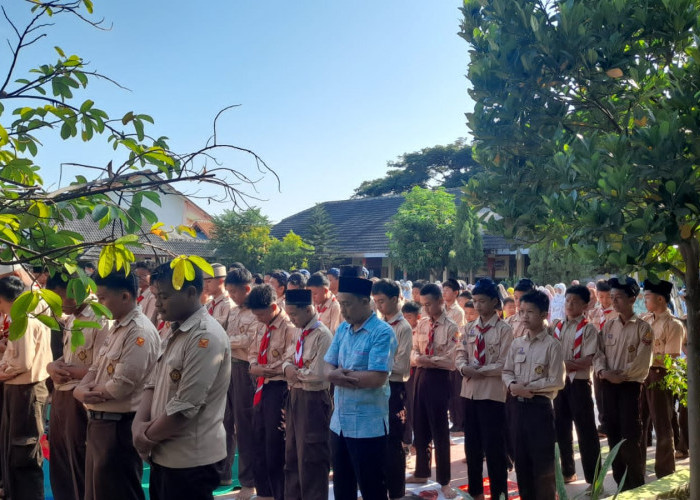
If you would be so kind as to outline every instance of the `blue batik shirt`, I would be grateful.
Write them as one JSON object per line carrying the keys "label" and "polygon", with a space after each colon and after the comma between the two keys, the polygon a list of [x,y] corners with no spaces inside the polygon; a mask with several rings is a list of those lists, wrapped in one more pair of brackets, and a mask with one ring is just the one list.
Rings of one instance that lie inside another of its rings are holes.
{"label": "blue batik shirt", "polygon": [[[332,342],[324,358],[329,364],[345,369],[357,371],[377,371],[391,373],[397,342],[393,329],[373,313],[356,332],[346,321],[339,325]],[[369,438],[382,436],[388,433],[388,403],[390,391],[388,380],[383,386],[376,388],[355,388],[335,387],[334,400],[335,406],[331,420],[330,429],[337,434],[350,438]]]}

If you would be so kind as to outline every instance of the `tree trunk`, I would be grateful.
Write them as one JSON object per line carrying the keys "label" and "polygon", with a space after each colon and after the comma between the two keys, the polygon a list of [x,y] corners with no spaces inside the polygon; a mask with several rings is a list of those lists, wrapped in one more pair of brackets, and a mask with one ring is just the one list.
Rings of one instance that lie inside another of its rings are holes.
{"label": "tree trunk", "polygon": [[690,460],[690,499],[700,499],[700,279],[699,275],[700,249],[697,239],[693,238],[678,245],[686,265],[685,283],[686,287],[687,325],[688,344],[687,348],[688,382],[688,417]]}

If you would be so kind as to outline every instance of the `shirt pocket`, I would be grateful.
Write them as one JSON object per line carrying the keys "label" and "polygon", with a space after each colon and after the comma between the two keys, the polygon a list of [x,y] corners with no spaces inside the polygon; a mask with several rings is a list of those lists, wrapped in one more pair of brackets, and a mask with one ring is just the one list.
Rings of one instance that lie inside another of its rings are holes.
{"label": "shirt pocket", "polygon": [[632,363],[635,359],[637,355],[637,347],[634,345],[630,345],[626,347],[627,357],[627,363]]}
{"label": "shirt pocket", "polygon": [[606,346],[612,346],[616,345],[616,338],[612,333],[608,333],[604,335],[604,339],[603,339],[605,347]]}
{"label": "shirt pocket", "polygon": [[531,382],[545,378],[547,378],[549,370],[549,363],[545,352],[541,354],[533,357],[531,376],[530,382]]}
{"label": "shirt pocket", "polygon": [[519,353],[514,356],[514,374],[519,377],[523,375],[525,371],[525,364],[527,357],[525,353]]}

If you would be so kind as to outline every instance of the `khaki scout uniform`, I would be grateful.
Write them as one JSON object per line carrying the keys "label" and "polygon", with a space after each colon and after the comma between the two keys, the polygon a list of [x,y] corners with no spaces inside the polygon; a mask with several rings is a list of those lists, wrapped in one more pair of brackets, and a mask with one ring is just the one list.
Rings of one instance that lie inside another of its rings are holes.
{"label": "khaki scout uniform", "polygon": [[[485,324],[481,317],[465,326],[462,340],[457,344],[455,366],[461,378],[461,369],[466,366],[477,367],[483,378],[477,379],[463,377],[461,389],[461,400],[464,408],[465,422],[465,453],[467,460],[469,487],[472,497],[483,493],[483,456],[486,456],[490,481],[492,498],[499,498],[501,493],[507,494],[507,469],[508,465],[504,432],[506,427],[505,412],[506,389],[501,378],[506,356],[513,340],[511,327],[495,313]],[[477,327],[482,328],[485,347],[485,364],[480,366],[474,355],[479,331]]]}
{"label": "khaki scout uniform", "polygon": [[233,302],[230,298],[227,292],[224,292],[216,297],[210,297],[205,305],[206,309],[219,323],[227,331],[229,316],[231,311],[235,306]]}
{"label": "khaki scout uniform", "polygon": [[390,393],[389,402],[389,431],[386,467],[386,479],[389,498],[400,498],[405,496],[405,453],[403,447],[403,440],[406,428],[407,398],[406,383],[410,376],[411,355],[413,344],[413,335],[411,326],[400,311],[395,316],[385,319],[394,331],[397,341],[397,348],[392,369],[389,378]]}
{"label": "khaki scout uniform", "polygon": [[[255,455],[253,468],[257,495],[265,497],[273,497],[277,500],[284,499],[284,476],[285,442],[284,431],[280,430],[282,426],[282,411],[288,390],[284,374],[269,378],[265,378],[260,403],[253,406],[253,430]],[[279,314],[275,317],[270,325],[260,325],[255,339],[251,345],[248,358],[251,365],[257,365],[260,344],[268,327],[272,329],[267,354],[267,368],[281,368],[285,360],[285,354],[295,341],[296,329],[289,319],[284,309],[279,309]]]}
{"label": "khaki scout uniform", "polygon": [[[459,431],[463,431],[464,427],[464,408],[460,395],[462,383],[462,377],[459,372],[455,370],[450,373],[450,386],[451,392],[448,407],[448,411],[452,425],[452,432]],[[459,338],[462,334],[461,331],[466,322],[464,310],[459,305],[456,300],[451,306],[445,303],[446,314],[452,321],[456,323],[459,329]]]}
{"label": "khaki scout uniform", "polygon": [[114,399],[97,404],[87,404],[88,416],[85,487],[87,500],[110,498],[144,498],[140,482],[142,473],[142,462],[132,443],[131,425],[141,400],[145,382],[150,375],[160,351],[160,339],[155,327],[139,308],[135,307],[124,318],[115,321],[101,346],[94,346],[99,350],[88,373],[78,386],[87,388],[105,385],[105,389]]}
{"label": "khaki scout uniform", "polygon": [[[644,384],[640,407],[642,416],[643,432],[642,436],[646,436],[649,426],[653,422],[656,438],[655,471],[657,478],[665,477],[675,471],[675,455],[673,435],[672,420],[674,410],[673,395],[670,390],[659,387],[667,372],[664,363],[665,355],[677,355],[681,353],[685,330],[682,322],[671,315],[667,308],[662,314],[649,313],[642,318],[651,325],[654,335],[652,366]],[[645,452],[647,447],[642,446]]]}
{"label": "khaki scout uniform", "polygon": [[45,381],[48,377],[46,366],[53,360],[50,347],[50,329],[37,319],[29,318],[25,334],[17,340],[8,342],[7,347],[0,362],[0,372],[15,376],[3,382],[3,402],[0,429],[0,459],[5,495],[14,499],[44,499],[44,494],[42,464],[43,458],[40,441],[44,431],[44,410],[48,397],[48,392]]}
{"label": "khaki scout uniform", "polygon": [[157,325],[156,296],[151,292],[150,288],[146,288],[145,290],[141,292],[137,298],[137,304],[140,306],[143,313],[154,325]]}
{"label": "khaki scout uniform", "polygon": [[512,441],[514,445],[516,474],[520,496],[524,500],[552,500],[556,497],[554,455],[555,434],[552,402],[565,383],[565,371],[561,343],[549,334],[546,328],[534,336],[529,334],[514,339],[507,356],[502,376],[504,384],[508,387],[514,383],[522,384],[535,395],[531,398],[513,397],[513,420],[511,424]]}
{"label": "khaki scout uniform", "polygon": [[[419,322],[414,336],[411,357],[413,363],[420,355],[427,355],[437,364],[436,368],[417,367],[415,372],[414,427],[416,454],[416,467],[414,476],[420,478],[430,478],[430,436],[434,444],[436,460],[436,480],[441,485],[448,485],[451,477],[449,428],[447,413],[450,394],[450,373],[454,368],[455,351],[459,334],[457,325],[443,313],[435,322],[429,317],[423,317]],[[435,331],[432,346],[428,345],[431,328]],[[432,349],[432,354],[427,353]]]}
{"label": "khaki scout uniform", "polygon": [[[156,364],[146,388],[153,390],[150,419],[154,420],[164,415],[172,415],[178,413],[187,419],[187,423],[175,436],[157,444],[151,451],[152,471],[151,490],[157,489],[159,498],[202,498],[213,491],[219,484],[216,464],[226,456],[225,434],[223,420],[227,389],[230,381],[230,346],[225,332],[218,322],[209,315],[206,307],[202,307],[181,323],[172,325],[172,330],[164,341],[163,352]],[[202,481],[204,477],[212,482]]]}
{"label": "khaki scout uniform", "polygon": [[284,498],[288,500],[326,498],[328,494],[331,453],[329,428],[331,415],[331,403],[329,393],[330,384],[322,377],[325,364],[323,359],[332,341],[332,334],[316,314],[303,329],[297,329],[292,343],[288,347],[283,364],[283,369],[289,366],[298,366],[295,361],[296,345],[303,330],[313,329],[303,340],[302,361],[304,366],[297,369],[301,380],[293,384],[289,383],[289,396],[287,400],[285,426],[286,433],[284,474],[285,478],[285,491]]}
{"label": "khaki scout uniform", "polygon": [[226,432],[227,456],[221,464],[220,479],[225,482],[233,479],[232,471],[236,450],[238,448],[238,480],[244,488],[255,488],[255,482],[253,470],[254,453],[253,425],[252,420],[255,383],[249,372],[249,364],[248,359],[249,351],[256,337],[257,331],[261,325],[250,309],[240,306],[231,308],[227,324],[227,333],[231,350],[231,377],[226,402],[226,407],[224,417],[224,425]]}
{"label": "khaki scout uniform", "polygon": [[[81,379],[74,379],[62,384],[55,384],[52,398],[49,427],[51,430],[50,434],[51,458],[49,465],[52,492],[57,500],[70,499],[81,500],[85,495],[85,472],[87,413],[84,405],[73,397],[73,390],[79,383]],[[104,319],[98,320],[91,307],[87,304],[80,313],[67,316],[63,327],[63,355],[58,359],[67,364],[80,367],[87,370],[92,365],[95,346],[101,346],[112,322]],[[99,322],[103,328],[83,328],[84,343],[72,349],[73,326],[76,320],[82,321]]]}
{"label": "khaki scout uniform", "polygon": [[641,446],[642,426],[639,411],[639,405],[642,385],[648,374],[652,359],[653,333],[649,324],[634,315],[623,324],[622,318],[618,317],[606,322],[602,332],[601,352],[594,362],[596,375],[605,370],[619,370],[628,378],[626,382],[615,384],[603,379],[601,387],[609,447],[611,448],[625,438],[619,453],[613,462],[613,476],[618,485],[627,469],[627,474],[623,488],[625,490],[635,488],[644,484],[644,471],[643,450]]}
{"label": "khaki scout uniform", "polygon": [[504,320],[512,329],[514,338],[518,338],[527,335],[528,330],[523,322],[522,322],[520,314],[516,312],[513,316],[510,316]]}
{"label": "khaki scout uniform", "polygon": [[321,304],[316,304],[315,306],[321,322],[330,330],[331,334],[334,334],[336,329],[343,320],[342,317],[339,303],[333,294],[328,291],[325,301]]}
{"label": "khaki scout uniform", "polygon": [[[586,482],[592,485],[596,468],[599,464],[600,446],[595,420],[591,382],[592,366],[587,369],[568,372],[565,387],[558,394],[554,401],[555,425],[560,452],[562,471],[565,478],[573,476],[576,472],[574,458],[572,425],[575,425],[580,449],[582,466]],[[580,359],[597,356],[599,349],[599,335],[595,325],[587,320],[584,325],[584,314],[572,320],[554,320],[550,329],[554,335],[556,329],[561,324],[559,336],[565,361],[575,360],[574,349],[576,333],[581,328]]]}

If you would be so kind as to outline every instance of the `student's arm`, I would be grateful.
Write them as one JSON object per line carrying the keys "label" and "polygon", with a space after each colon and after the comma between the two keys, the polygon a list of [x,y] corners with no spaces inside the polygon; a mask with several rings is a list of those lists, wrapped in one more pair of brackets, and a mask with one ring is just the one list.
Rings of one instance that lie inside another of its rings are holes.
{"label": "student's arm", "polygon": [[548,369],[547,376],[526,384],[526,388],[534,394],[546,392],[558,391],[564,388],[565,384],[566,373],[563,358],[563,350],[559,341],[552,342],[547,350],[548,364]]}
{"label": "student's arm", "polygon": [[91,392],[96,376],[96,371],[91,367],[86,375],[81,380],[73,391],[73,395],[77,400],[81,402],[86,403],[85,399],[86,393]]}
{"label": "student's arm", "polygon": [[41,326],[47,330],[44,332],[37,332],[38,327],[34,323],[34,321],[30,321],[25,334],[19,339],[12,341],[13,353],[12,357],[5,356],[4,360],[7,364],[4,370],[0,375],[0,381],[6,381],[31,370],[33,364],[35,352],[34,344],[36,335],[49,335],[49,329],[40,323]]}
{"label": "student's arm", "polygon": [[447,370],[455,370],[455,362],[456,348],[458,343],[459,331],[455,323],[448,323],[446,335],[447,339],[446,352],[440,356],[431,356],[430,361],[431,367]]}
{"label": "student's arm", "polygon": [[[673,358],[679,357],[682,350],[683,340],[685,336],[685,329],[681,323],[675,319],[667,322],[667,327],[664,358],[667,354]],[[663,363],[664,359],[663,358],[659,360]]]}
{"label": "student's arm", "polygon": [[467,336],[466,334],[469,324],[465,328],[465,332],[462,337],[462,340],[458,342],[455,348],[455,367],[458,372],[463,375],[462,370],[463,367],[469,366],[469,355],[467,349],[469,345],[466,341]]}
{"label": "student's arm", "polygon": [[388,379],[389,373],[381,371],[352,371],[347,375],[356,380],[354,387],[360,389],[382,387]]}
{"label": "student's arm", "polygon": [[392,372],[404,376],[408,374],[410,370],[410,361],[412,346],[412,330],[408,324],[403,322],[398,325],[397,339],[398,345],[394,361]]}
{"label": "student's arm", "polygon": [[501,376],[504,384],[508,390],[511,384],[517,382],[514,373],[514,357],[512,351],[512,345],[505,350],[505,360],[504,365]]}

